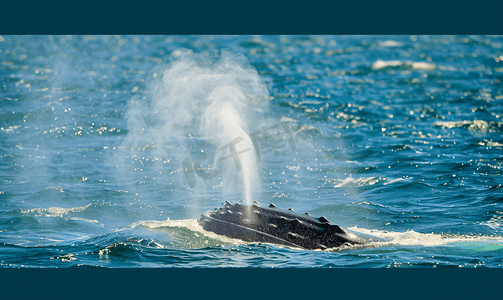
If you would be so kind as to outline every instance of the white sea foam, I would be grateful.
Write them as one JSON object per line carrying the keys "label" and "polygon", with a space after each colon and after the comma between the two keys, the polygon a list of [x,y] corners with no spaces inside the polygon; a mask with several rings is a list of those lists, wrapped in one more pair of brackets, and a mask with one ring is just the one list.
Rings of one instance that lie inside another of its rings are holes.
{"label": "white sea foam", "polygon": [[500,215],[496,216],[492,216],[491,219],[485,222],[481,223],[481,225],[487,226],[493,229],[498,229],[502,227],[503,219],[503,215]]}
{"label": "white sea foam", "polygon": [[398,60],[389,61],[377,60],[372,64],[372,68],[373,70],[377,70],[382,69],[388,67],[398,67],[403,65],[403,62]]}
{"label": "white sea foam", "polygon": [[491,140],[491,141],[484,139],[484,140],[478,143],[478,144],[482,146],[495,147],[502,147],[503,145],[502,143],[494,142]]}
{"label": "white sea foam", "polygon": [[384,246],[397,245],[410,246],[414,245],[423,246],[438,246],[450,244],[458,242],[469,242],[490,241],[494,241],[499,243],[503,242],[502,237],[478,236],[461,235],[457,236],[453,235],[446,235],[430,233],[420,233],[410,230],[403,232],[388,231],[359,228],[357,226],[348,228],[350,230],[379,237],[385,240],[384,242],[375,242],[376,246]]}
{"label": "white sea foam", "polygon": [[384,185],[386,185],[401,181],[405,181],[405,179],[403,178],[399,178],[397,179],[391,180],[387,182],[384,183]]}
{"label": "white sea foam", "polygon": [[88,219],[76,217],[72,217],[69,219],[79,221],[84,221],[86,222],[99,224],[103,226],[104,225],[100,224],[98,220]]}
{"label": "white sea foam", "polygon": [[408,62],[406,63],[410,64],[413,69],[433,70],[436,69],[436,65],[431,63],[421,62],[411,62],[413,63]]}
{"label": "white sea foam", "polygon": [[37,208],[26,210],[21,209],[21,213],[26,214],[36,213],[35,214],[36,216],[53,217],[63,217],[69,213],[76,212],[81,212],[85,210],[90,206],[92,205],[91,203],[84,206],[76,207],[65,208],[61,207]]}
{"label": "white sea foam", "polygon": [[431,125],[435,126],[450,129],[450,128],[463,127],[467,127],[469,131],[474,131],[485,132],[489,129],[489,125],[486,121],[482,120],[475,120],[471,121],[466,120],[462,121],[448,121],[436,122]]}
{"label": "white sea foam", "polygon": [[400,47],[404,44],[393,40],[387,40],[385,41],[378,41],[378,45],[381,47]]}
{"label": "white sea foam", "polygon": [[372,64],[371,68],[374,70],[379,70],[385,68],[395,68],[402,67],[414,69],[429,70],[433,70],[437,68],[436,64],[423,62],[417,62],[405,61],[405,62],[398,60],[388,61],[384,61],[379,59]]}
{"label": "white sea foam", "polygon": [[358,178],[348,177],[342,180],[340,179],[329,179],[331,178],[323,179],[318,179],[324,181],[329,184],[334,184],[332,187],[337,188],[349,185],[356,186],[362,186],[373,185],[385,179],[378,177],[362,177]]}
{"label": "white sea foam", "polygon": [[22,126],[16,125],[12,126],[10,126],[7,128],[1,127],[0,130],[1,130],[7,133],[12,132],[13,132],[17,129],[21,127]]}
{"label": "white sea foam", "polygon": [[208,231],[204,230],[200,224],[198,223],[197,219],[186,219],[184,220],[177,220],[155,221],[141,221],[136,223],[132,225],[132,227],[141,226],[148,229],[175,228],[185,228],[197,233],[199,233],[209,238],[213,239],[218,240],[226,244],[242,244],[246,242],[236,239],[231,238]]}

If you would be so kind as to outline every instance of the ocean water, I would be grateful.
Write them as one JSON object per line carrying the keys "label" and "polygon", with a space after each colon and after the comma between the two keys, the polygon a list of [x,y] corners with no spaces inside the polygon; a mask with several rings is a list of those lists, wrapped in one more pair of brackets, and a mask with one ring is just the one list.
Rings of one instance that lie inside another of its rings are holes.
{"label": "ocean water", "polygon": [[[0,266],[5,267],[166,267],[357,268],[503,267],[503,36],[64,36],[56,36],[0,36],[0,204]],[[230,239],[203,230],[196,222],[202,212],[219,207],[226,201],[268,204],[325,217],[344,227],[385,239],[365,249],[348,248],[313,251]]]}

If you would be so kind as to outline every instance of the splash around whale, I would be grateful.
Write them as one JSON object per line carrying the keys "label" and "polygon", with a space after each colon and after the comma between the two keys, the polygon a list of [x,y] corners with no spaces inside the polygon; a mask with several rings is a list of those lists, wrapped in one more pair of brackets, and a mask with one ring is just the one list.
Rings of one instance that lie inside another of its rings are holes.
{"label": "splash around whale", "polygon": [[249,242],[259,242],[284,245],[311,250],[319,249],[321,250],[336,249],[342,246],[347,246],[359,248],[366,247],[372,247],[372,243],[384,241],[380,238],[351,231],[332,223],[323,216],[316,218],[311,216],[307,213],[303,214],[295,212],[291,207],[287,210],[278,208],[272,202],[267,209],[256,204],[248,205],[237,203],[233,204],[227,201],[224,206],[203,213],[198,221],[205,230],[229,237]]}

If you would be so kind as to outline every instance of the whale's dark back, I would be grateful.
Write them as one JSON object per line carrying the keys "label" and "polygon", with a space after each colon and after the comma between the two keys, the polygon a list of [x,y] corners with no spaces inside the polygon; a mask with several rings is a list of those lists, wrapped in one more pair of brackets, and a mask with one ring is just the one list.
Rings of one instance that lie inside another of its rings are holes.
{"label": "whale's dark back", "polygon": [[315,218],[307,214],[302,214],[290,210],[279,209],[272,203],[267,209],[254,204],[250,206],[242,205],[238,203],[234,204],[228,202],[222,207],[203,213],[199,221],[205,230],[230,237],[252,242],[262,242],[280,244],[309,249],[320,249],[335,248],[345,244],[362,245],[376,239],[362,235],[357,235],[348,232],[337,225],[330,222],[324,217]]}

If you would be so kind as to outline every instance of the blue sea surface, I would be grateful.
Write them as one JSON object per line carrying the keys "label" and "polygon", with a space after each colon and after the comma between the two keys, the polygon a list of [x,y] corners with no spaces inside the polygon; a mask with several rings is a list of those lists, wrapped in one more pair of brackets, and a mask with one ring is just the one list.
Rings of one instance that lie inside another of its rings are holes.
{"label": "blue sea surface", "polygon": [[[0,265],[5,268],[30,267],[158,267],[363,268],[503,267],[503,36],[55,36],[0,36]],[[202,212],[221,206],[225,201],[250,200],[320,216],[351,230],[382,237],[384,241],[363,249],[350,248],[313,251],[270,244],[244,242],[204,231],[197,221]],[[256,137],[255,151],[244,146],[251,136]],[[232,157],[232,144],[240,154]]]}

